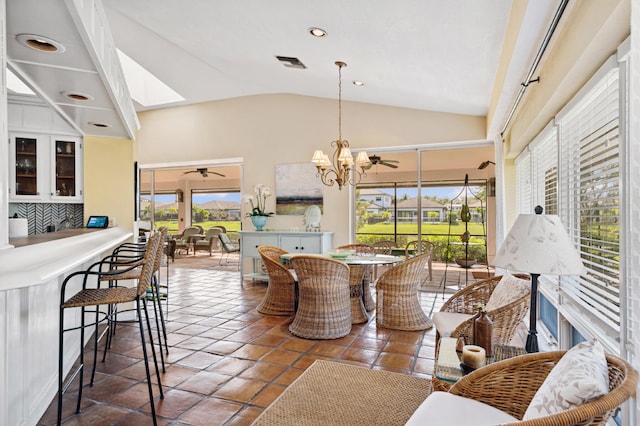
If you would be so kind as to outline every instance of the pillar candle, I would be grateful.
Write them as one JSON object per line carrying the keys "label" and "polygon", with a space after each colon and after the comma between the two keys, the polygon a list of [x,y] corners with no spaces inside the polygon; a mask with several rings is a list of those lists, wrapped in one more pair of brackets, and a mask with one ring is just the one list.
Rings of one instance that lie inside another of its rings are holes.
{"label": "pillar candle", "polygon": [[482,347],[474,345],[464,345],[462,353],[462,362],[469,367],[475,369],[482,367],[486,364],[486,351]]}

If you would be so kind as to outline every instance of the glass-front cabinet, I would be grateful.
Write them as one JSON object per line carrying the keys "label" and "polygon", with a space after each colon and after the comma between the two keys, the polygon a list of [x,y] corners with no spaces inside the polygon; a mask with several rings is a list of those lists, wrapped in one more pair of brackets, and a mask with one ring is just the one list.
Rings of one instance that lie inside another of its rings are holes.
{"label": "glass-front cabinet", "polygon": [[37,202],[82,202],[82,147],[80,139],[76,137],[18,133],[11,133],[9,142],[11,163],[10,174],[10,201]]}

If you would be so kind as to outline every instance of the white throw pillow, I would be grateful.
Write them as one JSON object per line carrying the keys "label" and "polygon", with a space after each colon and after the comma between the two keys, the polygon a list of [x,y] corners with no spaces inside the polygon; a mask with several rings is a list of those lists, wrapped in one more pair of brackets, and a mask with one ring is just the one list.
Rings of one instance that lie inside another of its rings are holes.
{"label": "white throw pillow", "polygon": [[485,311],[491,311],[507,305],[527,294],[530,292],[530,281],[516,277],[508,273],[506,273],[497,284],[488,301],[485,307]]}
{"label": "white throw pillow", "polygon": [[405,425],[410,426],[438,425],[457,426],[483,426],[496,425],[508,423],[518,422],[518,419],[496,408],[478,401],[445,392],[432,392],[418,408]]}
{"label": "white throw pillow", "polygon": [[523,420],[538,418],[573,408],[593,400],[609,392],[608,368],[603,347],[598,341],[583,342],[575,346],[566,353],[552,370],[536,393],[524,415]]}
{"label": "white throw pillow", "polygon": [[433,323],[441,337],[450,337],[453,331],[461,324],[469,319],[473,317],[473,315],[466,314],[453,312],[437,312],[433,314]]}

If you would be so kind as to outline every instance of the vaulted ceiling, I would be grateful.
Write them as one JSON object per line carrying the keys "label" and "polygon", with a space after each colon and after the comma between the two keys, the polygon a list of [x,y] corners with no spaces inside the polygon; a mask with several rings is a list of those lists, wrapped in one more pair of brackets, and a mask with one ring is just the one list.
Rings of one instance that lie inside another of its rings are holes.
{"label": "vaulted ceiling", "polygon": [[[484,116],[494,101],[493,121],[488,124],[488,137],[492,137],[503,123],[555,11],[559,0],[403,0],[392,2],[385,0],[352,1],[326,0],[320,2],[244,0],[234,1],[208,0],[102,0],[104,9],[116,46],[185,98],[172,106],[258,94],[287,93],[336,99],[338,70],[334,62],[340,59],[349,65],[343,69],[343,99],[383,105]],[[84,51],[81,33],[75,30],[64,1],[7,0],[7,40],[9,64],[21,70],[48,102],[57,103],[84,134],[124,133],[119,125],[117,109],[91,63],[91,55]],[[67,45],[65,52],[55,56],[31,52],[15,38],[23,32],[49,37]],[[81,106],[62,98],[61,93],[69,90],[92,94],[92,102]],[[295,57],[305,65],[305,69],[286,67],[275,56]],[[86,122],[116,122],[109,130],[89,127]],[[315,38],[307,31],[314,26],[326,30],[327,37]],[[137,111],[149,109],[135,102]],[[355,80],[363,82],[359,87],[350,83]]]}

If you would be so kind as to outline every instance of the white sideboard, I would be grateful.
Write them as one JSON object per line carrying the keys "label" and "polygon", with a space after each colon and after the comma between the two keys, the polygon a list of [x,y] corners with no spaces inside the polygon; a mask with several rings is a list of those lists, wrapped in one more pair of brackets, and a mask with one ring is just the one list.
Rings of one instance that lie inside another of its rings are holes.
{"label": "white sideboard", "polygon": [[[332,248],[332,240],[333,232],[297,232],[277,231],[273,232],[269,231],[240,231],[240,259],[241,281],[245,278],[252,278],[269,279],[262,271],[256,271],[256,264],[255,260],[260,258],[257,248],[261,245],[270,245],[279,247],[292,253],[320,254]],[[249,259],[251,263],[251,273],[245,275],[244,260]]]}

